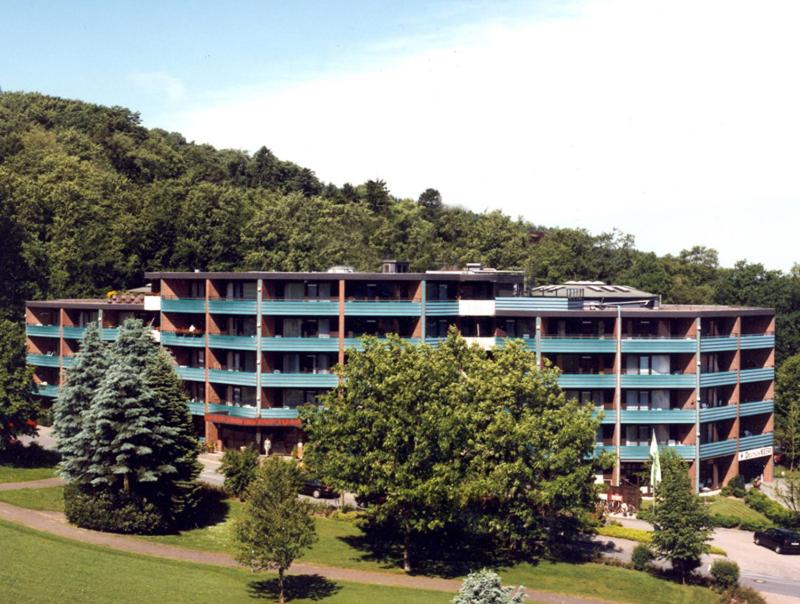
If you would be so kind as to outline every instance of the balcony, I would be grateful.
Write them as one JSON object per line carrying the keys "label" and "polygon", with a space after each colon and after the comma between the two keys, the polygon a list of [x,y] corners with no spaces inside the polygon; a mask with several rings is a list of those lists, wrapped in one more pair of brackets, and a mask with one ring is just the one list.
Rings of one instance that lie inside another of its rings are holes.
{"label": "balcony", "polygon": [[204,314],[206,309],[204,298],[176,298],[162,297],[161,306],[162,312],[198,313]]}
{"label": "balcony", "polygon": [[240,386],[257,386],[257,376],[256,372],[219,369],[209,369],[208,374],[209,382]]}
{"label": "balcony", "polygon": [[593,336],[573,336],[555,337],[550,336],[541,338],[541,353],[616,353],[616,340],[611,336],[605,338],[601,338]]}
{"label": "balcony", "polygon": [[[363,350],[363,345],[360,337],[354,337],[352,338],[344,338],[345,349]],[[427,338],[426,343],[433,346],[438,345],[439,341],[441,341],[445,338]],[[408,338],[404,337],[402,340],[411,344],[421,344],[421,338]],[[387,339],[383,336],[375,336],[379,340]],[[464,338],[468,341],[469,341],[469,338]]]}
{"label": "balcony", "polygon": [[741,383],[774,380],[775,374],[774,367],[763,367],[765,368],[742,369],[740,379]]}
{"label": "balcony", "polygon": [[702,336],[700,346],[702,352],[712,352],[737,350],[739,343],[738,336],[735,335],[731,336]]}
{"label": "balcony", "polygon": [[702,373],[700,377],[700,383],[701,387],[709,387],[734,384],[738,381],[738,371],[724,371],[722,372],[718,372]]}
{"label": "balcony", "polygon": [[560,375],[558,379],[559,385],[563,388],[614,388],[616,384],[616,376],[612,374],[565,374]]}
{"label": "balcony", "polygon": [[209,347],[227,349],[253,351],[257,350],[257,339],[255,335],[249,336],[240,336],[220,334],[208,334],[208,341]]}
{"label": "balcony", "polygon": [[209,313],[224,314],[247,315],[255,315],[257,311],[257,300],[248,298],[218,298],[208,300],[208,309]]}
{"label": "balcony", "polygon": [[48,355],[46,354],[28,354],[26,358],[28,364],[35,366],[51,367],[60,368],[60,357],[55,354]]}
{"label": "balcony", "polygon": [[747,450],[765,447],[769,447],[773,446],[774,438],[774,434],[770,431],[769,433],[746,436],[740,436],[739,441],[739,450]]}
{"label": "balcony", "polygon": [[774,348],[775,344],[775,338],[774,334],[768,334],[764,335],[756,334],[742,334],[740,341],[740,346],[742,350],[748,349],[769,348]]}
{"label": "balcony", "polygon": [[285,316],[338,316],[339,312],[339,304],[337,300],[327,299],[268,299],[262,301],[262,315]]}
{"label": "balcony", "polygon": [[[232,417],[247,418],[277,419],[280,420],[293,420],[299,418],[299,413],[297,409],[291,408],[263,408],[259,411],[256,406],[244,405],[208,404],[209,413],[218,414],[224,414]],[[190,402],[190,408],[194,405],[198,405],[200,411],[198,414],[202,415],[204,406],[202,403],[196,404]]]}
{"label": "balcony", "polygon": [[262,373],[262,386],[267,387],[311,388],[329,388],[337,386],[339,381],[337,374],[333,373]]}
{"label": "balcony", "polygon": [[774,402],[771,400],[763,401],[747,402],[739,404],[739,416],[748,416],[774,412]]}
{"label": "balcony", "polygon": [[262,351],[303,352],[334,352],[338,351],[339,345],[339,341],[338,337],[262,337]]}
{"label": "balcony", "polygon": [[49,398],[54,398],[58,396],[59,389],[57,385],[53,385],[49,384],[45,385],[39,384],[36,389],[36,393],[37,395]]}
{"label": "balcony", "polygon": [[496,312],[499,314],[503,312],[524,312],[553,310],[557,311],[562,310],[568,310],[571,306],[568,298],[544,296],[528,297],[518,296],[520,297],[496,297]]}
{"label": "balcony", "polygon": [[161,343],[166,346],[181,346],[199,348],[205,348],[205,336],[201,333],[190,334],[187,332],[179,332],[161,331]]}
{"label": "balcony", "polygon": [[[65,326],[63,329],[63,337],[66,339],[82,339],[84,336],[86,328],[77,326]],[[101,340],[106,341],[114,341],[117,337],[119,329],[117,328],[102,328],[100,331]]]}
{"label": "balcony", "polygon": [[594,447],[594,455],[597,456],[604,452],[615,454],[617,448],[613,445],[609,445],[597,444]]}
{"label": "balcony", "polygon": [[[624,461],[645,461],[650,459],[650,445],[622,445],[620,448],[620,459]],[[666,445],[660,444],[658,448],[661,453],[668,450],[674,451],[684,459],[694,459],[696,449],[694,445]]]}
{"label": "balcony", "polygon": [[703,459],[728,455],[735,453],[737,449],[737,439],[730,439],[708,443],[702,443],[700,446],[700,457]]}
{"label": "balcony", "polygon": [[426,317],[443,316],[459,316],[459,304],[457,300],[435,300],[425,302],[425,313]]}
{"label": "balcony", "polygon": [[622,353],[694,353],[696,349],[696,338],[649,337],[623,336],[621,343]]}
{"label": "balcony", "polygon": [[623,374],[621,378],[622,388],[647,389],[674,388],[694,388],[696,383],[696,374],[677,373],[675,374]]}
{"label": "balcony", "polygon": [[695,422],[695,410],[673,409],[647,409],[645,410],[621,409],[621,423],[626,424],[690,424]]}
{"label": "balcony", "polygon": [[205,412],[205,406],[203,402],[196,402],[192,401],[187,403],[189,409],[190,415],[196,415],[203,416]]}
{"label": "balcony", "polygon": [[735,418],[737,414],[737,405],[722,405],[724,406],[701,408],[700,413],[700,418],[701,422],[708,422],[721,420]]}
{"label": "balcony", "polygon": [[422,304],[416,301],[404,300],[396,300],[364,301],[357,300],[345,302],[345,316],[405,316],[420,317]]}
{"label": "balcony", "polygon": [[34,325],[28,324],[26,327],[26,334],[29,336],[49,337],[60,338],[60,325]]}
{"label": "balcony", "polygon": [[179,366],[175,368],[177,373],[182,379],[187,381],[204,382],[205,380],[205,369],[203,368],[189,367]]}

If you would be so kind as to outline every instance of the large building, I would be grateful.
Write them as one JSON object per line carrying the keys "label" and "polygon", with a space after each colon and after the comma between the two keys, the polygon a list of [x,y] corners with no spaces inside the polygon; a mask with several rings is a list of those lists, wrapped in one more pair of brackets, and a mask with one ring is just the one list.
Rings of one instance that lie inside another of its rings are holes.
{"label": "large building", "polygon": [[220,449],[269,440],[272,452],[288,453],[303,437],[297,409],[337,383],[332,367],[343,361],[346,348],[358,347],[360,336],[394,333],[413,341],[435,345],[452,324],[470,341],[490,350],[510,338],[523,338],[542,365],[548,361],[561,369],[560,383],[569,395],[594,406],[603,417],[596,448],[616,453],[617,465],[604,479],[613,484],[640,482],[653,432],[661,446],[672,448],[689,462],[696,488],[716,488],[738,474],[772,480],[774,348],[774,313],[771,309],[661,304],[657,296],[630,288],[594,282],[572,282],[524,291],[522,274],[468,266],[467,270],[408,273],[403,263],[386,262],[382,273],[359,273],[340,266],[328,272],[160,272],[147,274],[151,291],[110,295],[107,299],[34,301],[27,304],[28,357],[43,397],[55,397],[88,322],[99,322],[104,339],[112,340],[123,319],[134,315],[153,325],[154,336],[174,355],[198,432]]}

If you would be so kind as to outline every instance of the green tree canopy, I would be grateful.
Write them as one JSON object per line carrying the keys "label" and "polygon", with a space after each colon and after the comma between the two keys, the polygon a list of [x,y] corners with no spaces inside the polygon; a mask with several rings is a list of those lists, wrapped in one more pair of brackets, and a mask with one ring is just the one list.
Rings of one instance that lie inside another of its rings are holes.
{"label": "green tree canopy", "polygon": [[32,371],[26,365],[24,332],[19,325],[0,318],[0,449],[4,448],[11,442],[21,435],[31,435],[36,433],[36,420],[39,408],[33,393]]}

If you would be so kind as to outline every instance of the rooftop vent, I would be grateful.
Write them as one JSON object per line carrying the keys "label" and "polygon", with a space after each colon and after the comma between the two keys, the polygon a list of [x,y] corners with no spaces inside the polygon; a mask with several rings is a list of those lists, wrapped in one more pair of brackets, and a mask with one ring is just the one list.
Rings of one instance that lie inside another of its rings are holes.
{"label": "rooftop vent", "polygon": [[466,270],[469,272],[479,272],[484,269],[483,268],[483,264],[479,262],[471,262],[466,264]]}
{"label": "rooftop vent", "polygon": [[354,266],[342,265],[331,266],[327,271],[329,273],[351,273],[355,272]]}
{"label": "rooftop vent", "polygon": [[383,260],[382,267],[382,273],[392,274],[399,273],[407,273],[409,268],[409,263],[405,261],[400,261],[391,259]]}

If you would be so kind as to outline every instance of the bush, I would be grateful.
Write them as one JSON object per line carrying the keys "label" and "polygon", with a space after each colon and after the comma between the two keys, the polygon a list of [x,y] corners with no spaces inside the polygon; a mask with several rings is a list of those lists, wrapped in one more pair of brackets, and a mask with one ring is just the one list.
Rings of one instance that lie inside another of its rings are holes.
{"label": "bush", "polygon": [[736,562],[728,560],[715,560],[711,567],[710,573],[715,587],[722,591],[728,590],[738,586],[740,575],[740,569]]}
{"label": "bush", "polygon": [[0,464],[8,464],[17,467],[23,467],[27,468],[55,466],[59,462],[60,458],[59,454],[54,451],[42,448],[39,444],[32,442],[26,446],[17,441],[10,444],[4,448],[0,449]]}
{"label": "bush", "polygon": [[745,496],[745,502],[747,506],[763,514],[773,522],[780,525],[786,525],[791,523],[792,519],[792,514],[777,502],[771,499],[762,492],[755,489],[750,489]]}
{"label": "bush", "polygon": [[220,471],[225,477],[223,488],[230,495],[243,499],[250,484],[255,479],[256,473],[259,463],[259,455],[257,450],[253,446],[249,446],[240,450],[233,449],[226,451],[223,457]]}
{"label": "bush", "polygon": [[101,531],[129,534],[152,534],[168,532],[172,527],[170,515],[154,504],[145,499],[121,492],[87,491],[73,485],[67,485],[64,490],[65,513],[69,522],[84,528]]}
{"label": "bush", "polygon": [[722,488],[721,493],[724,496],[731,496],[739,498],[742,498],[746,496],[745,481],[741,475],[737,475],[729,481],[729,482],[726,486]]}
{"label": "bush", "polygon": [[710,517],[713,526],[717,527],[728,528],[734,528],[740,525],[740,518],[733,516],[721,514],[712,514]]}
{"label": "bush", "polygon": [[774,523],[768,520],[748,519],[742,519],[739,526],[741,530],[749,531],[764,530],[773,527]]}
{"label": "bush", "polygon": [[512,594],[513,588],[503,588],[498,574],[485,568],[479,571],[470,573],[465,579],[457,595],[453,600],[453,604],[522,604],[526,598],[521,588],[516,593]]}
{"label": "bush", "polygon": [[743,587],[739,586],[728,590],[723,593],[720,600],[721,604],[767,604],[767,602],[759,592],[749,587]]}
{"label": "bush", "polygon": [[646,570],[650,563],[655,557],[649,546],[643,543],[640,543],[634,547],[631,558],[632,563],[634,568],[641,571]]}

